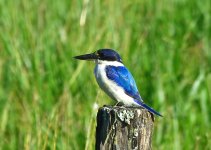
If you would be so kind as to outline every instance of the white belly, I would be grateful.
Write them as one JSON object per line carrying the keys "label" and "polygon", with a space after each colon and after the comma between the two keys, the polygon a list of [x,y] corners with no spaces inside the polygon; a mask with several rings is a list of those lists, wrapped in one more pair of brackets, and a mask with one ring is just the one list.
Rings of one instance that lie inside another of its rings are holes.
{"label": "white belly", "polygon": [[113,99],[117,101],[117,102],[121,102],[125,104],[126,105],[137,105],[133,100],[133,98],[132,98],[126,94],[125,94],[124,90],[120,87],[113,81],[107,78],[105,70],[106,65],[104,64],[96,64],[95,71],[94,71],[97,82],[101,89]]}

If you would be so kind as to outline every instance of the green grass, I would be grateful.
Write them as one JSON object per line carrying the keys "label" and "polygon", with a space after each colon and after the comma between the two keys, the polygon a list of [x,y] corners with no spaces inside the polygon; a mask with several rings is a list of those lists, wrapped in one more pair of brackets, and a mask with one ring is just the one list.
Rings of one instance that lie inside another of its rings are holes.
{"label": "green grass", "polygon": [[61,1],[41,0],[18,0],[14,1],[0,0],[0,140],[0,149],[86,149],[94,149],[95,137],[95,122],[96,110],[92,107],[96,103],[100,106],[114,103],[98,88],[93,73],[94,63],[73,60],[73,56],[94,51],[101,48],[114,48],[120,53],[125,64],[132,73],[142,96],[148,104],[163,114],[164,118],[156,117],[153,139],[153,149],[176,149],[189,149],[204,150],[211,149],[211,16],[211,4],[209,0],[200,1],[196,0],[162,0],[158,1],[154,0],[114,1],[94,1],[86,0],[82,1],[72,0]]}

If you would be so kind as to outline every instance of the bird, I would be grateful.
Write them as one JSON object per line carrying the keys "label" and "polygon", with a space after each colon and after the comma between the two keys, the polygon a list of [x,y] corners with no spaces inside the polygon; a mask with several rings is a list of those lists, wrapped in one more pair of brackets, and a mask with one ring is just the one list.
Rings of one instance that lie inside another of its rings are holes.
{"label": "bird", "polygon": [[77,56],[73,57],[76,59],[83,60],[94,60],[96,65],[95,66],[94,72],[96,80],[100,88],[111,98],[117,101],[117,104],[121,103],[122,104],[126,106],[136,106],[141,107],[146,109],[150,112],[159,116],[163,116],[158,112],[156,111],[152,108],[145,104],[140,94],[136,85],[136,83],[132,75],[129,70],[125,67],[122,60],[120,56],[116,51],[112,49],[104,48],[105,49],[100,49],[92,53]]}

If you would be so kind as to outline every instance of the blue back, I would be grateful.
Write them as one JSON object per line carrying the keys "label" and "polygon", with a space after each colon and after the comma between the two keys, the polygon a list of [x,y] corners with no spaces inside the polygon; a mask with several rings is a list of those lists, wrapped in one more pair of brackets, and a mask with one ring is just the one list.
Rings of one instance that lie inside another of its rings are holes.
{"label": "blue back", "polygon": [[142,101],[141,97],[139,93],[134,79],[130,72],[128,71],[126,67],[122,66],[107,66],[106,69],[106,74],[109,79],[114,81],[115,83],[123,88],[126,94],[135,99],[138,100]]}

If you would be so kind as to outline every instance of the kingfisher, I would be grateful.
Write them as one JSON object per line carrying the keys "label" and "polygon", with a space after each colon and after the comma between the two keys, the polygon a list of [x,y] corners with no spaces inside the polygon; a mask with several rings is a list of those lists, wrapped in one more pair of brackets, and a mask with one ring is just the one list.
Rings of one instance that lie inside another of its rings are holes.
{"label": "kingfisher", "polygon": [[127,106],[138,106],[146,109],[150,112],[159,116],[163,116],[158,112],[156,111],[152,108],[145,104],[140,94],[136,85],[136,83],[132,75],[129,71],[124,65],[122,60],[120,56],[115,50],[109,49],[100,49],[92,53],[77,56],[73,57],[76,59],[85,60],[94,60],[96,65],[94,71],[95,77],[98,84],[103,91],[109,96],[113,99],[117,101],[117,104],[123,104]]}

